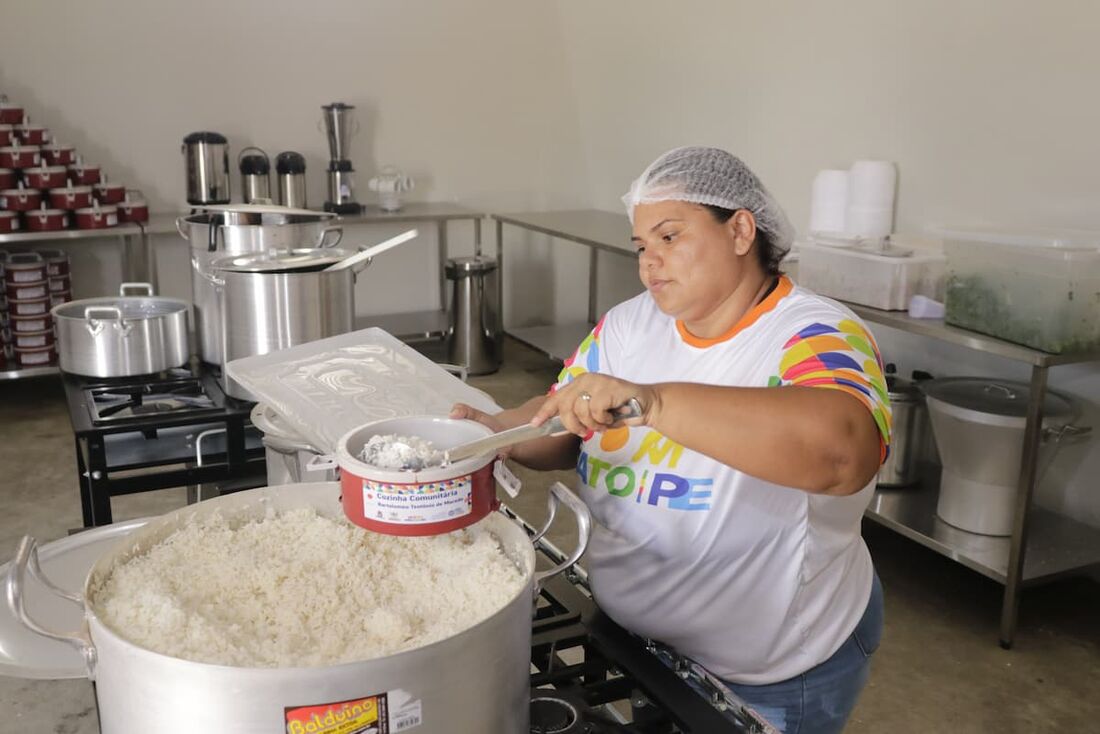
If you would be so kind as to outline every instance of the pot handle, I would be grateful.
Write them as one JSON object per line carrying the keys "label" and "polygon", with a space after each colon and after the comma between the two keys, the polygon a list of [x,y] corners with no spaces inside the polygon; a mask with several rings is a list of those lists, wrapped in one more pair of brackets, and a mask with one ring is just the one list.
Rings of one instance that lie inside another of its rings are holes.
{"label": "pot handle", "polygon": [[1067,424],[1057,427],[1047,427],[1042,430],[1042,437],[1043,441],[1052,441],[1056,443],[1060,443],[1064,440],[1070,440],[1079,438],[1090,435],[1092,431],[1092,426],[1080,426],[1072,424]]}
{"label": "pot handle", "polygon": [[331,470],[338,468],[338,464],[334,456],[330,455],[315,455],[310,458],[305,467],[305,472],[314,472]]}
{"label": "pot handle", "polygon": [[129,295],[127,291],[133,290],[142,292],[137,295],[142,295],[151,297],[154,296],[154,290],[152,284],[144,282],[124,282],[120,284],[119,293],[119,297],[125,297]]}
{"label": "pot handle", "polygon": [[[318,248],[323,248],[334,247],[342,240],[343,234],[343,229],[342,225],[333,225],[323,229],[317,245]],[[335,238],[328,242],[329,233],[335,233]]]}
{"label": "pot handle", "polygon": [[19,544],[16,555],[10,566],[5,585],[5,594],[8,605],[16,619],[28,629],[42,636],[70,644],[80,652],[86,663],[89,678],[93,678],[96,655],[95,647],[85,629],[66,632],[59,632],[45,628],[30,617],[25,608],[25,587],[28,568],[31,576],[53,593],[83,608],[85,600],[81,594],[69,592],[57,586],[46,577],[41,568],[38,556],[36,539],[30,536],[24,536]]}
{"label": "pot handle", "polygon": [[86,308],[84,314],[86,326],[94,338],[98,336],[104,327],[104,321],[111,320],[116,321],[116,326],[125,337],[129,332],[131,325],[124,322],[119,308],[111,306],[91,306]]}
{"label": "pot handle", "polygon": [[494,464],[493,471],[493,476],[501,485],[505,490],[509,496],[513,498],[517,497],[522,486],[521,480],[508,468],[503,460],[498,459]]}
{"label": "pot handle", "polygon": [[[217,249],[217,234],[221,227],[212,220],[208,227],[208,231],[209,235],[208,240],[208,252],[215,252]],[[224,234],[223,236],[223,244],[224,242]]]}
{"label": "pot handle", "polygon": [[196,258],[192,257],[191,261],[194,271],[210,283],[218,289],[226,284],[224,280],[204,271]]}
{"label": "pot handle", "polygon": [[536,543],[547,532],[555,517],[559,503],[564,503],[575,515],[578,528],[578,544],[572,553],[561,563],[546,571],[537,571],[534,576],[534,591],[537,598],[543,581],[565,571],[577,562],[586,551],[591,533],[591,515],[587,505],[561,482],[555,482],[551,485],[548,498],[549,519],[544,528],[537,533],[531,541]]}
{"label": "pot handle", "polygon": [[187,222],[184,216],[176,217],[175,223],[177,231],[183,239],[190,240],[190,223]]}

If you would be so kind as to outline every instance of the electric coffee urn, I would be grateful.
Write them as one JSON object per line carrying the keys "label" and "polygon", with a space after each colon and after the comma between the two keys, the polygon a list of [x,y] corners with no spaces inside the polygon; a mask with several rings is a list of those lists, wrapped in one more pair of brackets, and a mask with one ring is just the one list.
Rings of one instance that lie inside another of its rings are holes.
{"label": "electric coffee urn", "polygon": [[322,106],[325,132],[330,151],[330,162],[328,168],[328,199],[324,205],[324,210],[341,214],[355,214],[362,211],[362,207],[355,199],[354,169],[349,158],[351,135],[358,130],[358,123],[354,115],[355,107],[340,102]]}
{"label": "electric coffee urn", "polygon": [[231,203],[228,146],[227,139],[219,133],[206,131],[190,133],[184,138],[181,150],[185,158],[187,182],[187,202],[193,206]]}

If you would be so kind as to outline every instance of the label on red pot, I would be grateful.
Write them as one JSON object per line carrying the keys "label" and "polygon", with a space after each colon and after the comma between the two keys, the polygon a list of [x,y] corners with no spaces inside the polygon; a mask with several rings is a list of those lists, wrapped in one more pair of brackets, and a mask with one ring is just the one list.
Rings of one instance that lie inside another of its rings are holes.
{"label": "label on red pot", "polygon": [[383,522],[398,524],[422,524],[446,521],[471,514],[473,485],[471,474],[458,478],[437,482],[417,484],[395,484],[376,482],[367,479],[363,480],[363,513],[366,518]]}
{"label": "label on red pot", "polygon": [[422,721],[422,708],[420,700],[411,700],[407,693],[400,691],[393,691],[350,700],[284,708],[285,734],[395,734],[409,730],[420,725]]}

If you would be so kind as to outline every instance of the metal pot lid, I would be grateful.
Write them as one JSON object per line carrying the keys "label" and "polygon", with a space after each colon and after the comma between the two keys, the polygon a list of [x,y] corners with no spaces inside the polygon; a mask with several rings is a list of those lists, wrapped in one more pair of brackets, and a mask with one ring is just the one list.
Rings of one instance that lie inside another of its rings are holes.
{"label": "metal pot lid", "polygon": [[190,304],[179,299],[157,296],[118,296],[84,299],[69,302],[55,307],[52,311],[53,317],[85,320],[85,310],[90,307],[111,307],[118,308],[123,320],[143,320],[172,315],[188,309]]}
{"label": "metal pot lid", "polygon": [[[81,654],[71,645],[43,637],[27,629],[15,618],[8,604],[0,604],[0,675],[36,679],[80,679],[86,677],[86,666]],[[148,519],[142,518],[91,529],[41,545],[38,550],[39,559],[46,577],[68,591],[82,592],[87,575],[97,560],[125,537],[147,523]],[[37,581],[29,580],[27,584],[27,607],[36,620],[53,629],[79,629],[83,621],[83,611],[72,603],[48,592]],[[10,564],[0,567],[0,575],[6,577]]]}
{"label": "metal pot lid", "polygon": [[[957,407],[989,415],[1014,418],[1026,418],[1031,393],[1029,385],[1022,382],[989,378],[960,377],[928,380],[920,387],[927,396]],[[1075,411],[1069,399],[1048,390],[1044,399],[1043,412],[1045,418],[1052,419],[1073,417]]]}
{"label": "metal pot lid", "polygon": [[287,250],[275,250],[257,254],[251,253],[219,258],[211,262],[211,267],[217,270],[246,273],[316,271],[332,265],[353,255],[352,251],[333,248],[296,248]]}

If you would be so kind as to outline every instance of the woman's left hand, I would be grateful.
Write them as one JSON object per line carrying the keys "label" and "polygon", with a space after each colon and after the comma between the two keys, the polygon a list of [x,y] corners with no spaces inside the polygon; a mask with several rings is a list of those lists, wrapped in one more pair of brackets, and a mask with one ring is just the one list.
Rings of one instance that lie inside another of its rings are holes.
{"label": "woman's left hand", "polygon": [[[620,425],[650,425],[655,414],[657,402],[657,394],[653,386],[637,384],[597,373],[586,373],[552,393],[546,400],[531,421],[532,425],[540,425],[557,414],[568,432],[584,437]],[[623,420],[616,415],[616,410],[628,403],[632,398],[638,401],[642,410],[642,417]]]}

